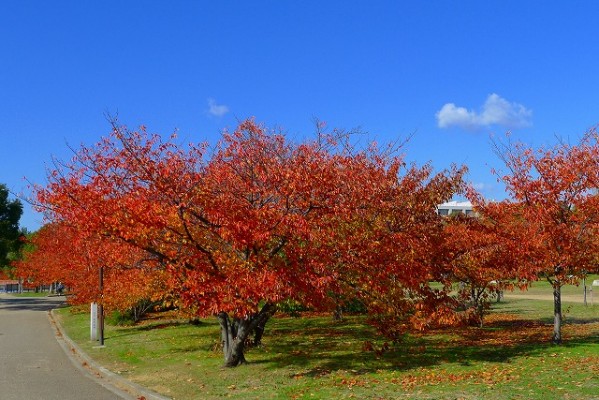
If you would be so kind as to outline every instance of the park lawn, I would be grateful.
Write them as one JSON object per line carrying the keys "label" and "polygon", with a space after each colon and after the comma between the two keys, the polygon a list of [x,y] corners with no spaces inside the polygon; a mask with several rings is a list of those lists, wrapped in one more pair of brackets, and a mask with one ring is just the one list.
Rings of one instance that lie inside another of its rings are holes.
{"label": "park lawn", "polygon": [[[544,279],[532,283],[530,287],[523,291],[516,288],[513,292],[514,295],[524,295],[528,294],[533,295],[552,295],[552,289],[550,283]],[[583,290],[582,279],[578,285],[573,285],[569,284],[563,286],[561,291],[563,296],[577,296],[581,302],[583,298]],[[599,304],[599,286],[592,287],[592,282],[599,279],[599,275],[588,275],[586,279],[587,293],[587,299],[590,304],[591,299],[590,296],[590,288],[594,289],[594,294],[596,298],[596,303]]]}
{"label": "park lawn", "polygon": [[[216,319],[205,319],[198,327],[176,319],[161,319],[158,314],[136,326],[126,327],[107,326],[105,348],[97,348],[89,339],[89,315],[67,308],[59,311],[58,316],[68,334],[93,358],[116,373],[174,399],[242,398],[247,399],[312,399],[345,398],[374,399],[599,399],[599,305],[585,307],[581,304],[570,304],[565,313],[564,346],[550,345],[552,302],[510,298],[494,306],[484,328],[465,328],[407,335],[404,341],[385,352],[379,352],[384,342],[364,321],[364,316],[350,316],[336,323],[327,315],[310,315],[299,318],[277,315],[268,324],[263,347],[249,350],[246,355],[249,364],[232,369],[221,368],[223,360],[218,348],[219,332]],[[374,350],[369,350],[368,342],[373,344]]]}
{"label": "park lawn", "polygon": [[11,294],[12,296],[17,297],[31,298],[48,297],[50,293],[46,292],[38,292],[30,291],[32,292],[12,293]]}

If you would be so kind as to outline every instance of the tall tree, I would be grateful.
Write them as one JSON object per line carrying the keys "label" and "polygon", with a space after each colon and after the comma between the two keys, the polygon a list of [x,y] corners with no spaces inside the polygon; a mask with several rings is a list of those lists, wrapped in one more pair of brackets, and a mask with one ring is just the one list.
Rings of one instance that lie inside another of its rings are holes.
{"label": "tall tree", "polygon": [[561,329],[562,323],[561,289],[565,284],[576,282],[584,273],[598,270],[597,257],[599,250],[599,137],[596,130],[591,130],[575,145],[560,143],[554,147],[535,150],[522,144],[496,145],[497,151],[509,171],[500,177],[512,198],[502,202],[485,204],[479,199],[481,212],[495,222],[501,240],[510,247],[509,258],[521,278],[527,280],[538,278],[546,279],[552,285],[554,300],[554,319],[553,342],[562,343]]}
{"label": "tall tree", "polygon": [[[50,173],[48,186],[38,188],[38,199],[50,220],[67,222],[85,237],[109,238],[144,250],[165,265],[170,277],[169,287],[176,289],[185,305],[203,316],[216,315],[220,324],[226,366],[236,366],[245,362],[244,347],[249,335],[267,321],[280,301],[290,298],[323,310],[336,306],[331,293],[373,293],[384,288],[388,301],[412,289],[422,295],[428,287],[428,279],[435,276],[429,254],[440,222],[435,213],[435,205],[450,198],[462,173],[432,175],[431,166],[402,169],[403,160],[373,146],[357,151],[343,133],[319,133],[314,140],[298,144],[289,141],[283,134],[271,131],[247,119],[234,132],[226,133],[211,153],[206,143],[193,144],[186,148],[178,145],[174,138],[164,141],[158,135],[149,135],[143,128],[134,132],[114,124],[112,135],[94,146],[81,148],[72,162]],[[373,300],[371,309],[377,312],[377,302]]]}
{"label": "tall tree", "polygon": [[198,143],[184,151],[171,140],[164,142],[157,135],[149,135],[143,130],[132,132],[115,125],[112,135],[95,146],[83,148],[78,152],[74,163],[50,174],[50,185],[38,189],[38,199],[48,213],[50,220],[66,222],[88,236],[104,236],[127,243],[148,252],[167,265],[173,287],[178,288],[183,301],[200,315],[216,315],[221,325],[226,366],[237,366],[245,361],[243,350],[248,335],[269,318],[279,300],[291,298],[321,306],[327,305],[327,287],[335,278],[327,274],[322,263],[315,257],[311,257],[310,234],[319,227],[323,216],[346,211],[349,203],[360,197],[349,191],[352,180],[350,172],[360,171],[352,157],[328,152],[329,138],[301,145],[290,144],[282,135],[270,132],[249,120],[242,123],[236,131],[226,134],[208,161],[205,156],[207,146]]}
{"label": "tall tree", "polygon": [[21,232],[19,229],[19,222],[23,212],[23,208],[21,202],[17,199],[9,200],[9,192],[5,184],[0,184],[0,268],[5,268],[9,266],[9,255],[14,252],[18,251],[19,245],[19,239]]}

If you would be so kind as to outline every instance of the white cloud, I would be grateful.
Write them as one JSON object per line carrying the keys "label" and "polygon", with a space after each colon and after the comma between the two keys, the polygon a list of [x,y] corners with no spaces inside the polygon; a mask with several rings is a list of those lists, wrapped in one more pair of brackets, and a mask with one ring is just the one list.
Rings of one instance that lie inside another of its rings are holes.
{"label": "white cloud", "polygon": [[437,123],[440,128],[448,128],[454,126],[469,130],[478,130],[487,126],[496,125],[508,128],[519,128],[526,127],[531,125],[532,111],[520,104],[508,101],[494,93],[488,96],[479,113],[478,112],[457,106],[453,103],[446,103],[436,114]]}
{"label": "white cloud", "polygon": [[477,183],[473,183],[471,184],[473,189],[480,192],[484,191],[488,191],[494,189],[496,185],[480,182]]}
{"label": "white cloud", "polygon": [[215,99],[209,97],[208,101],[208,105],[209,107],[208,112],[209,114],[214,116],[221,117],[225,115],[225,114],[229,112],[229,108],[225,105],[221,105],[217,104]]}

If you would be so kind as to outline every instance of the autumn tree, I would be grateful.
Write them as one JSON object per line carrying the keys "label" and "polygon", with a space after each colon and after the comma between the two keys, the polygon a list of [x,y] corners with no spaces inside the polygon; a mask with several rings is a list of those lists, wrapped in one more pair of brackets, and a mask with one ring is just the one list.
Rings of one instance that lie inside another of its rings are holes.
{"label": "autumn tree", "polygon": [[84,147],[77,153],[76,162],[51,173],[48,187],[38,189],[38,198],[51,220],[65,220],[87,235],[98,234],[127,243],[150,253],[167,265],[173,287],[178,288],[183,301],[200,315],[216,315],[221,325],[226,366],[237,366],[245,361],[243,350],[247,337],[273,314],[277,301],[292,298],[318,305],[326,304],[326,286],[334,278],[324,273],[323,265],[310,255],[310,230],[317,226],[322,215],[339,209],[354,196],[335,196],[335,179],[341,179],[341,169],[331,169],[335,162],[319,143],[292,146],[282,135],[272,134],[252,121],[245,121],[235,132],[225,134],[223,140],[214,150],[209,161],[205,159],[206,145],[197,143],[184,151],[171,140],[164,142],[156,135],[148,135],[143,129],[135,133],[115,125],[112,135],[93,147]]}
{"label": "autumn tree", "polygon": [[506,257],[511,257],[511,248],[497,236],[494,222],[487,219],[484,215],[476,214],[470,215],[459,214],[449,216],[444,219],[444,239],[441,252],[446,256],[449,267],[442,281],[457,291],[457,297],[464,312],[462,316],[466,322],[482,326],[485,313],[490,306],[490,301],[494,298],[499,298],[501,291],[513,289],[518,283],[517,278],[518,273],[513,262],[506,262]]}
{"label": "autumn tree", "polygon": [[447,270],[446,257],[442,254],[444,235],[442,218],[436,213],[437,205],[449,200],[464,187],[463,177],[466,168],[456,168],[435,173],[430,164],[422,166],[406,165],[400,157],[386,158],[376,151],[366,157],[368,168],[363,165],[355,165],[362,170],[351,182],[361,187],[355,208],[335,216],[328,223],[331,228],[321,230],[322,235],[316,241],[322,248],[319,258],[325,261],[331,271],[336,277],[334,289],[340,299],[359,299],[368,310],[369,320],[382,334],[393,340],[399,340],[405,331],[412,328],[425,329],[430,326],[455,320],[456,315],[448,290],[432,288],[430,282],[442,280]]}
{"label": "autumn tree", "polygon": [[[135,319],[139,319],[149,306],[160,300],[167,290],[164,268],[156,262],[155,258],[134,247],[107,239],[88,237],[63,223],[53,223],[45,225],[29,238],[27,248],[22,259],[16,263],[16,275],[30,284],[40,285],[61,282],[70,289],[71,294],[67,300],[72,304],[101,303],[107,312],[115,310],[130,314]],[[100,268],[103,273],[102,289],[100,285]]]}
{"label": "autumn tree", "polygon": [[531,280],[539,278],[545,279],[552,285],[554,300],[554,329],[552,339],[554,343],[562,343],[561,329],[562,319],[561,288],[566,284],[575,282],[586,272],[598,271],[597,256],[599,249],[599,198],[597,190],[599,186],[599,136],[595,129],[585,134],[578,144],[560,143],[554,147],[535,150],[522,144],[496,145],[496,149],[507,169],[507,174],[499,175],[512,199],[496,203],[485,203],[479,199],[481,213],[496,224],[498,236],[507,246],[511,244],[510,257],[505,260],[512,263],[522,279]]}
{"label": "autumn tree", "polygon": [[[167,269],[170,287],[177,291],[184,306],[202,316],[216,316],[220,323],[225,365],[231,367],[245,363],[244,347],[251,333],[264,326],[281,300],[291,299],[318,309],[330,309],[335,306],[334,294],[358,295],[368,299],[372,312],[381,312],[380,306],[401,299],[395,308],[381,310],[391,315],[404,317],[406,307],[433,293],[427,281],[437,276],[430,253],[441,224],[435,210],[436,204],[449,199],[461,179],[461,172],[433,175],[431,166],[404,168],[402,159],[378,148],[356,149],[342,132],[319,133],[314,140],[298,144],[291,142],[280,132],[273,132],[247,119],[233,132],[225,132],[221,141],[213,149],[204,143],[179,146],[174,137],[164,141],[160,136],[148,134],[145,130],[131,131],[114,123],[112,134],[94,146],[80,148],[73,161],[50,173],[48,186],[37,188],[38,200],[50,220],[67,222],[86,237],[101,237],[130,245],[150,254]],[[379,291],[387,297],[374,296]]]}

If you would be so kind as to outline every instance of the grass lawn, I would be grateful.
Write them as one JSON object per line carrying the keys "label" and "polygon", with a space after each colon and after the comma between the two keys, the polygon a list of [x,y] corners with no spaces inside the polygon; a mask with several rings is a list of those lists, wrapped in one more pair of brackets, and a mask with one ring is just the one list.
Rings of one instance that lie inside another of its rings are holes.
{"label": "grass lawn", "polygon": [[206,319],[197,327],[178,320],[151,319],[133,327],[106,327],[106,348],[93,348],[97,344],[89,341],[89,315],[62,308],[58,314],[69,335],[91,356],[103,365],[129,379],[175,399],[237,398],[242,399],[333,399],[599,399],[599,304],[585,307],[581,304],[567,304],[565,308],[564,345],[556,346],[549,342],[552,330],[552,302],[510,298],[494,306],[485,328],[467,328],[410,335],[401,343],[382,353],[364,349],[366,340],[372,342],[376,351],[384,343],[360,316],[351,316],[340,322],[335,322],[328,316],[312,316],[297,318],[278,316],[269,321],[263,347],[249,350],[246,355],[249,364],[233,369],[220,368],[223,362],[218,346],[219,331],[216,319]]}
{"label": "grass lawn", "polygon": [[33,298],[42,297],[48,297],[50,293],[46,292],[37,292],[37,293],[32,291],[32,292],[12,293],[11,294],[12,296],[17,297]]}
{"label": "grass lawn", "polygon": [[[521,291],[515,288],[513,292],[506,293],[506,294],[521,295],[541,295],[552,296],[552,291],[551,286],[547,280],[541,280],[533,283],[528,289],[529,290]],[[562,287],[562,296],[570,299],[575,298],[579,302],[583,301],[584,288],[583,290],[582,280],[578,286],[572,285],[566,285]],[[586,280],[587,292],[587,301],[590,305],[591,299],[591,289],[594,289],[593,293],[595,304],[599,304],[599,286],[592,287],[593,280],[599,280],[599,275],[589,275]]]}

